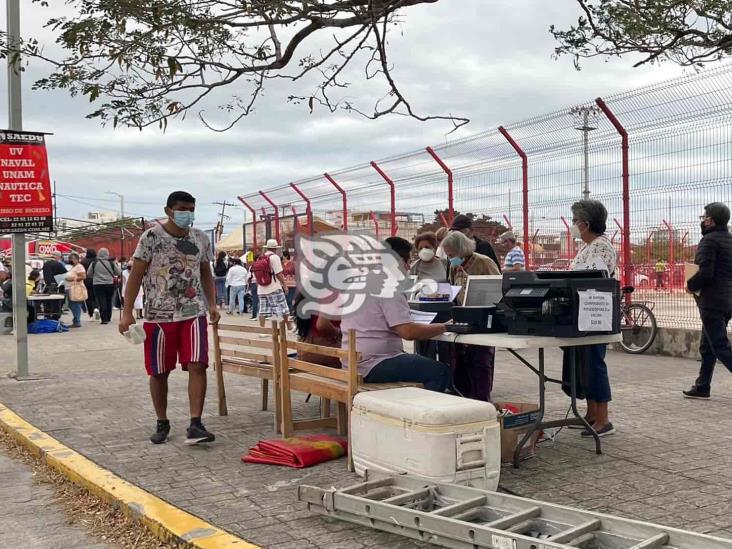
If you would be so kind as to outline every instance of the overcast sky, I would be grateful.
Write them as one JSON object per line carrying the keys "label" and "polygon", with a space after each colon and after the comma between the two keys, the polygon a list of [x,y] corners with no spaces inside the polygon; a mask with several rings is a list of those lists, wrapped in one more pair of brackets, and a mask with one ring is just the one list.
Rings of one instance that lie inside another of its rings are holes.
{"label": "overcast sky", "polygon": [[[43,65],[32,64],[24,74],[24,129],[55,133],[47,139],[51,172],[59,194],[74,198],[58,198],[58,215],[78,218],[95,209],[117,210],[118,199],[106,193],[111,190],[125,195],[127,215],[160,216],[165,197],[171,190],[188,189],[199,198],[197,225],[205,229],[213,227],[218,208],[211,203],[296,180],[444,141],[450,124],[440,122],[421,123],[400,117],[371,121],[350,114],[308,113],[306,107],[286,104],[287,89],[272,89],[258,106],[256,113],[225,134],[215,133],[204,128],[193,115],[186,122],[172,121],[166,134],[152,128],[143,131],[105,128],[83,117],[91,110],[86,98],[71,99],[60,92],[31,92],[30,82],[44,73]],[[443,0],[406,10],[401,35],[393,36],[391,56],[397,81],[419,112],[434,114],[452,113],[472,119],[470,124],[451,139],[548,112],[571,104],[676,76],[682,71],[674,66],[632,68],[632,59],[587,61],[582,72],[576,72],[569,57],[556,61],[551,56],[555,44],[547,29],[552,22],[564,27],[579,15],[575,0]],[[37,36],[50,10],[22,1],[23,34]],[[242,222],[243,210],[237,206],[232,212],[232,222]],[[7,120],[6,101],[1,101],[0,118]],[[3,69],[0,85],[5,94],[6,82]],[[349,92],[358,97],[358,87]]]}

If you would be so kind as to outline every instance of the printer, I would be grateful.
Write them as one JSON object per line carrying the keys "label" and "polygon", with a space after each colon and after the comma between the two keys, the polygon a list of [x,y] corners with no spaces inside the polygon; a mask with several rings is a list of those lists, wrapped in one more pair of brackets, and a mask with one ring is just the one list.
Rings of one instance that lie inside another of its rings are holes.
{"label": "printer", "polygon": [[474,275],[468,277],[462,306],[453,306],[451,310],[452,318],[452,323],[446,326],[446,331],[463,334],[472,333],[493,333],[506,331],[503,313],[498,306],[502,298],[502,277],[498,275]]}
{"label": "printer", "polygon": [[508,333],[515,335],[529,335],[567,338],[594,335],[620,333],[620,294],[618,281],[608,277],[606,271],[584,271],[510,272],[503,275],[503,299]]}

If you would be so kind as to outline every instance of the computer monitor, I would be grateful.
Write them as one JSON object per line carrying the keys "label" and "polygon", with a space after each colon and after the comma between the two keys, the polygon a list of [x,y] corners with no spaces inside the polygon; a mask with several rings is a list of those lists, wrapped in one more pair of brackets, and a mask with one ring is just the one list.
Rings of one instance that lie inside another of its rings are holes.
{"label": "computer monitor", "polygon": [[467,281],[463,306],[485,307],[489,307],[497,305],[503,297],[502,286],[503,275],[475,275],[469,276]]}

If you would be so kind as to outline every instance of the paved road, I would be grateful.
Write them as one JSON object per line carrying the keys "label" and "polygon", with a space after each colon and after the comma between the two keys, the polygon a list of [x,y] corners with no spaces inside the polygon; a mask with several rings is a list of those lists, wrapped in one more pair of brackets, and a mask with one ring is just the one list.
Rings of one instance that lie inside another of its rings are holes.
{"label": "paved road", "polygon": [[67,517],[60,504],[56,502],[53,487],[35,482],[31,467],[5,456],[0,448],[0,547],[31,549],[107,549],[107,545],[98,544],[82,527],[69,525]]}
{"label": "paved road", "polygon": [[[187,418],[186,377],[179,372],[171,377],[170,415],[173,427],[173,441],[156,447],[146,440],[154,422],[139,348],[129,345],[115,333],[115,326],[92,324],[66,334],[31,336],[32,371],[47,377],[39,381],[21,382],[0,380],[0,400],[34,424],[112,471],[173,503],[248,540],[270,548],[307,548],[416,547],[412,542],[311,515],[296,501],[295,490],[299,482],[323,486],[346,485],[357,479],[347,472],[342,460],[303,470],[242,464],[239,457],[258,440],[273,437],[271,413],[258,410],[258,381],[227,375],[228,418],[215,416],[215,398],[208,400],[204,422],[217,436],[217,442],[208,448],[183,446]],[[605,455],[596,457],[592,443],[579,438],[578,431],[564,430],[553,446],[541,446],[537,456],[517,471],[503,468],[501,485],[525,496],[732,537],[732,376],[720,370],[714,385],[714,399],[708,402],[682,400],[680,391],[692,382],[698,364],[690,360],[608,353],[613,389],[612,417],[619,434],[605,439]],[[536,401],[536,381],[532,374],[504,351],[497,354],[494,397],[497,401]],[[554,417],[563,417],[568,407],[566,396],[553,386],[548,394],[548,409]],[[548,375],[559,375],[559,354],[551,351],[548,355]],[[12,356],[13,338],[0,336],[0,356]],[[316,415],[316,402],[305,405],[299,397],[296,413]]]}

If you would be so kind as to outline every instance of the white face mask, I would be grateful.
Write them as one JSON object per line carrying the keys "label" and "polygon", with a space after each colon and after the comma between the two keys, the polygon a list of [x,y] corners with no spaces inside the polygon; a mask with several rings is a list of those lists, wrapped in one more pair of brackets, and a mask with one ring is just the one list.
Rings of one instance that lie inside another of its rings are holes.
{"label": "white face mask", "polygon": [[570,233],[573,239],[580,239],[582,233],[579,227],[575,224],[570,227]]}
{"label": "white face mask", "polygon": [[425,262],[429,262],[435,257],[435,253],[433,249],[429,248],[423,248],[419,250],[418,255],[419,259]]}

